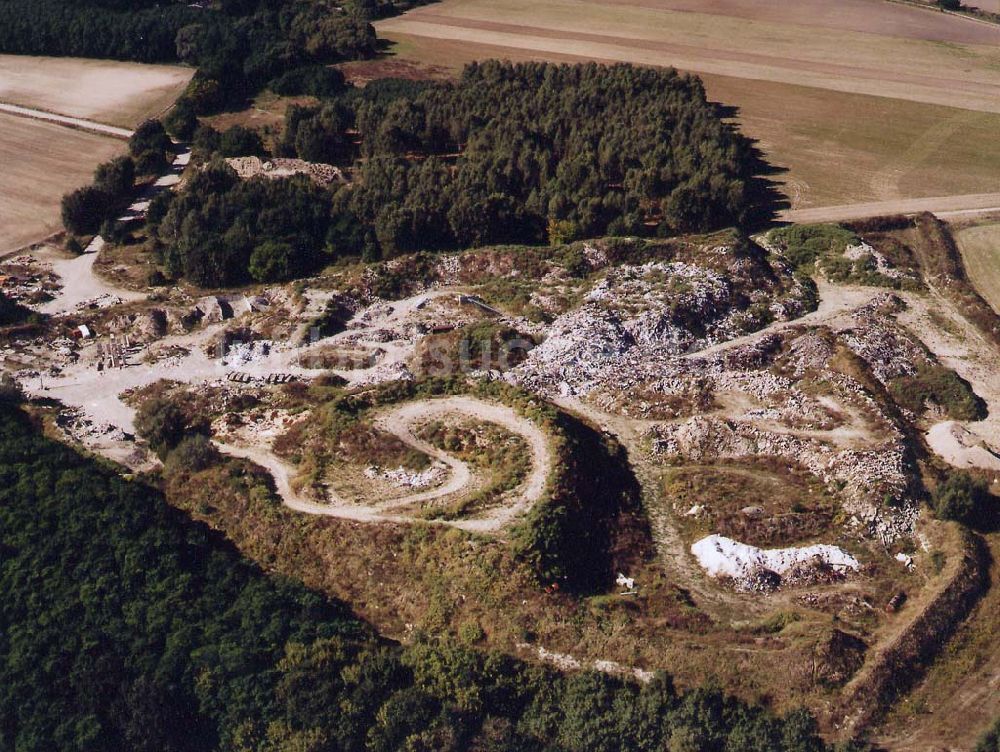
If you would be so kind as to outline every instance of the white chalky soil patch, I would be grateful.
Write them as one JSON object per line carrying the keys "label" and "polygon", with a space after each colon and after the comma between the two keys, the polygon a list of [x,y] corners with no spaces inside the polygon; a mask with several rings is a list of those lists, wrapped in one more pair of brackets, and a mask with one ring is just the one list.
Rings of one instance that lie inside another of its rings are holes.
{"label": "white chalky soil patch", "polygon": [[730,577],[736,580],[742,580],[762,569],[784,576],[800,565],[821,562],[841,572],[859,570],[860,564],[852,555],[835,546],[822,544],[778,549],[760,549],[720,535],[711,535],[692,544],[691,551],[705,571],[713,577]]}

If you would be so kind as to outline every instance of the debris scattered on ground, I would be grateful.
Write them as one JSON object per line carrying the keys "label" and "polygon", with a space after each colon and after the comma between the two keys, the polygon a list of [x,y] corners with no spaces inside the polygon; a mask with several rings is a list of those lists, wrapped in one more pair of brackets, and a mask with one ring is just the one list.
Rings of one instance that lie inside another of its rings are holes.
{"label": "debris scattered on ground", "polygon": [[424,489],[438,485],[444,481],[448,474],[448,468],[440,462],[436,462],[429,467],[419,472],[410,471],[402,467],[394,469],[386,469],[374,466],[367,467],[364,471],[365,477],[373,480],[378,479],[386,482],[398,488],[413,489]]}

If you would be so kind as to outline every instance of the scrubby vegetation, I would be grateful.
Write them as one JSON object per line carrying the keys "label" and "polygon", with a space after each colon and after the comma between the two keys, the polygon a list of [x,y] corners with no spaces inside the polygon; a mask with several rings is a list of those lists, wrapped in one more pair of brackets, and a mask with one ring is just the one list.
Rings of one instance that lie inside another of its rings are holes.
{"label": "scrubby vegetation", "polygon": [[[798,271],[808,273],[819,272],[832,282],[841,284],[850,283],[901,289],[912,289],[919,286],[916,277],[908,273],[900,273],[880,267],[874,254],[883,252],[865,246],[855,229],[835,224],[794,225],[771,231],[769,238],[783,253]],[[895,267],[904,266],[903,272],[908,272],[911,259],[902,257],[885,259]],[[854,226],[859,228],[897,226],[894,222],[861,222]]]}
{"label": "scrubby vegetation", "polygon": [[992,728],[987,732],[983,736],[975,748],[975,752],[1000,752],[1000,720],[999,718]]}
{"label": "scrubby vegetation", "polygon": [[482,321],[447,332],[430,335],[421,341],[416,351],[414,368],[419,375],[441,376],[453,373],[466,373],[473,370],[495,370],[504,371],[515,367],[522,362],[535,344],[531,338],[510,327],[497,324],[491,321]]}
{"label": "scrubby vegetation", "polygon": [[963,471],[951,471],[933,492],[932,505],[937,516],[941,519],[969,523],[983,522],[990,517],[997,518],[997,501],[990,493],[988,483]]}
{"label": "scrubby vegetation", "polygon": [[10,299],[2,292],[0,292],[0,326],[8,326],[22,323],[37,315],[27,308]]}
{"label": "scrubby vegetation", "polygon": [[983,400],[975,394],[970,385],[952,370],[940,365],[928,363],[917,365],[917,374],[894,380],[890,386],[890,390],[897,403],[921,416],[929,404],[939,407],[950,419],[968,421],[979,420],[987,416],[987,408]]}
{"label": "scrubby vegetation", "polygon": [[498,425],[458,419],[454,420],[435,420],[421,427],[416,434],[422,439],[471,465],[478,474],[484,476],[485,482],[472,493],[439,514],[435,513],[435,517],[454,518],[499,503],[507,493],[516,489],[525,479],[531,467],[531,452],[524,439]]}
{"label": "scrubby vegetation", "polygon": [[0,749],[8,750],[356,750],[429,749],[562,750],[673,749],[822,752],[814,720],[799,711],[782,720],[708,689],[679,694],[665,676],[642,686],[591,673],[563,676],[498,655],[420,641],[405,649],[382,642],[341,607],[287,580],[265,576],[202,526],[169,509],[155,490],[122,480],[67,449],[36,435],[21,414],[11,410],[0,413],[0,590],[5,598],[0,620]]}

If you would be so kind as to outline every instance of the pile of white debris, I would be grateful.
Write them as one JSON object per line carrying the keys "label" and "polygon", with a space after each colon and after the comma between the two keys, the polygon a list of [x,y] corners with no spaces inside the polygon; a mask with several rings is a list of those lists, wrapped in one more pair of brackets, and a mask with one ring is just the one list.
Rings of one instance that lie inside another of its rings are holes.
{"label": "pile of white debris", "polygon": [[808,582],[830,575],[843,576],[849,572],[858,570],[860,565],[856,558],[838,547],[824,544],[778,549],[762,549],[741,543],[721,535],[710,535],[692,545],[691,552],[711,577],[732,579],[738,589],[747,591],[776,589],[783,581]]}
{"label": "pile of white debris", "polygon": [[398,488],[417,489],[423,489],[436,486],[443,482],[448,473],[447,467],[440,462],[436,462],[421,472],[410,471],[402,467],[394,469],[387,469],[375,466],[370,466],[364,470],[364,475],[370,479],[379,479],[385,481]]}

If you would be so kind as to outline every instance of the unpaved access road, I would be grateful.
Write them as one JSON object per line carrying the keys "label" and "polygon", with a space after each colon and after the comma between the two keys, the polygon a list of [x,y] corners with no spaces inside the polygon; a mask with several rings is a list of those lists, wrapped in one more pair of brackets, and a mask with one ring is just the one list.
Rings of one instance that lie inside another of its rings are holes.
{"label": "unpaved access road", "polygon": [[98,276],[94,272],[94,265],[104,244],[99,243],[96,249],[73,257],[55,256],[55,252],[47,247],[33,253],[35,257],[51,263],[53,272],[61,278],[63,287],[54,298],[38,307],[39,312],[51,315],[67,314],[78,310],[89,301],[108,296],[127,302],[145,299],[144,294],[115,287]]}
{"label": "unpaved access road", "polygon": [[779,213],[778,217],[779,221],[802,224],[845,221],[900,214],[917,214],[930,211],[942,218],[957,216],[1000,212],[1000,193],[989,193],[922,198],[915,198],[834,206],[786,210]]}
{"label": "unpaved access road", "polygon": [[[422,521],[480,533],[497,533],[542,498],[553,466],[551,450],[544,432],[533,422],[520,416],[512,408],[471,397],[456,396],[408,403],[390,409],[377,417],[375,423],[378,428],[396,437],[411,448],[424,453],[449,467],[451,473],[447,482],[435,489],[411,495],[377,506],[357,505],[331,495],[330,503],[324,504],[311,501],[295,491],[291,479],[295,470],[267,448],[216,444],[224,453],[249,460],[269,471],[274,478],[276,490],[287,508],[303,513],[366,522],[412,523]],[[465,520],[426,520],[392,511],[462,493],[472,482],[473,476],[467,465],[414,435],[412,428],[417,423],[453,414],[467,415],[477,420],[498,424],[521,436],[528,442],[532,456],[532,471],[506,506],[486,512],[480,518]]]}
{"label": "unpaved access road", "polygon": [[0,111],[12,115],[50,122],[56,124],[122,139],[129,139],[133,133],[131,130],[80,118],[66,116],[35,109],[0,102]]}

